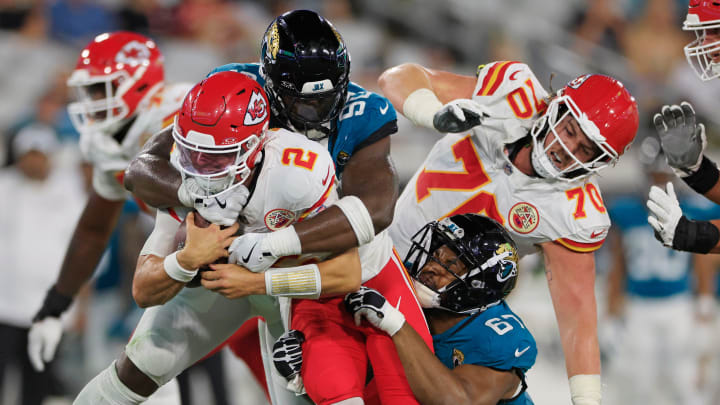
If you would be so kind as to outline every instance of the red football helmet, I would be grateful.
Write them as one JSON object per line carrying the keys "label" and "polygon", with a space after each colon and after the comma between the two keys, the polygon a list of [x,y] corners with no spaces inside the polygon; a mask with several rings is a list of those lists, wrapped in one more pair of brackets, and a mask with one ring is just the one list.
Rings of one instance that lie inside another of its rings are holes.
{"label": "red football helmet", "polygon": [[181,171],[183,181],[196,183],[187,188],[197,198],[213,197],[244,182],[249,177],[258,153],[262,150],[269,121],[269,105],[267,96],[261,85],[247,75],[231,71],[226,71],[214,74],[194,86],[185,97],[182,107],[175,120],[173,134],[177,150],[174,154],[174,161]]}
{"label": "red football helmet", "polygon": [[97,130],[112,134],[137,113],[138,110],[149,104],[151,98],[162,86],[164,78],[163,61],[162,55],[153,41],[142,35],[130,32],[120,31],[98,35],[81,51],[75,69],[67,81],[68,86],[76,90],[76,102],[69,104],[68,109],[74,126],[80,131]]}
{"label": "red football helmet", "polygon": [[[684,47],[684,51],[689,64],[700,78],[705,81],[720,77],[720,39],[707,43],[707,30],[716,30],[720,28],[720,1],[714,0],[690,0],[686,19],[683,24],[683,30],[694,31],[696,35],[696,39]],[[713,53],[717,61],[713,62]],[[716,33],[716,38],[720,38]]]}
{"label": "red football helmet", "polygon": [[[549,104],[545,114],[537,120],[531,132],[533,139],[532,164],[538,175],[547,178],[557,178],[571,181],[588,176],[610,165],[614,165],[622,154],[628,149],[638,130],[639,121],[637,104],[634,98],[620,82],[610,77],[596,74],[579,76],[566,85]],[[567,116],[573,117],[583,132],[599,149],[599,153],[587,162],[575,156],[565,144],[555,128]],[[572,159],[571,164],[561,169],[557,167],[549,155],[552,147],[557,142]],[[546,143],[544,139],[552,133],[554,138]]]}

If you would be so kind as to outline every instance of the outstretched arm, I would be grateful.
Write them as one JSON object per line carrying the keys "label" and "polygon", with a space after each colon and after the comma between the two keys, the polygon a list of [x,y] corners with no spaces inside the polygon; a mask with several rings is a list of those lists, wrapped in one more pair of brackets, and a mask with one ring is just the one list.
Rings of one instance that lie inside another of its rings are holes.
{"label": "outstretched arm", "polygon": [[511,371],[502,371],[476,365],[469,364],[461,365],[453,369],[449,369],[432,353],[418,333],[409,324],[405,323],[392,338],[406,374],[409,383],[414,394],[421,404],[478,404],[494,405],[504,398],[512,398],[520,382],[519,377]]}
{"label": "outstretched arm", "polygon": [[[353,154],[344,171],[342,188],[343,196],[352,195],[358,197],[365,206],[370,216],[375,235],[389,226],[392,221],[395,203],[398,196],[398,184],[397,175],[390,154],[390,137],[385,137],[365,147]],[[303,253],[322,252],[340,252],[358,246],[358,239],[345,214],[336,206],[331,206],[314,217],[293,225],[300,240]]]}
{"label": "outstretched arm", "polygon": [[114,201],[103,198],[94,191],[92,191],[82,214],[77,224],[61,268],[59,276],[54,287],[58,293],[72,298],[92,275],[102,255],[121,214],[124,201]]}
{"label": "outstretched arm", "polygon": [[44,370],[44,364],[51,361],[54,355],[62,334],[62,326],[59,318],[71,304],[73,299],[80,289],[92,275],[104,251],[109,239],[121,213],[124,202],[108,200],[92,191],[75,229],[57,280],[54,286],[48,291],[41,307],[33,318],[33,322],[28,337],[28,352],[30,360],[36,370],[40,371]]}
{"label": "outstretched arm", "polygon": [[545,259],[546,275],[559,329],[572,396],[574,404],[600,404],[601,393],[600,380],[601,365],[597,331],[597,310],[594,290],[595,276],[594,253],[581,253],[572,251],[555,242],[547,242],[541,245]]}
{"label": "outstretched arm", "polygon": [[483,119],[487,114],[486,109],[475,101],[471,99],[476,82],[476,77],[459,75],[449,72],[429,69],[416,64],[403,64],[385,71],[379,79],[379,84],[386,96],[390,99],[397,110],[416,125],[434,129],[443,133],[448,132],[457,133],[466,131],[481,124]]}
{"label": "outstretched arm", "polygon": [[[308,272],[313,270],[311,265],[307,265],[285,268],[273,268],[263,273],[252,272],[241,266],[234,264],[210,264],[212,270],[201,273],[203,287],[216,292],[230,299],[240,298],[251,295],[262,295],[291,296],[299,298],[311,298],[317,295],[328,297],[346,294],[360,288],[361,282],[361,266],[357,248],[353,248],[333,258],[321,262],[316,265],[318,270],[320,286],[320,291],[315,291],[315,287],[307,282],[311,276]],[[273,276],[278,274],[279,278],[273,280]]]}
{"label": "outstretched arm", "polygon": [[410,387],[421,404],[480,404],[495,405],[502,399],[512,397],[519,386],[520,378],[511,370],[503,371],[491,369],[483,366],[468,364],[449,369],[436,357],[419,334],[406,322],[401,312],[390,304],[378,291],[362,286],[358,291],[348,294],[344,300],[346,309],[354,318],[356,325],[360,325],[363,318],[375,327],[390,335],[394,343],[406,374]]}
{"label": "outstretched arm", "polygon": [[383,72],[377,81],[383,93],[391,102],[397,111],[405,115],[403,108],[406,99],[416,90],[424,88],[430,90],[442,105],[456,99],[470,99],[476,83],[476,78],[472,76],[460,75],[450,72],[431,69],[412,63],[406,63],[391,68]]}
{"label": "outstretched arm", "polygon": [[124,186],[136,196],[148,204],[157,208],[175,207],[185,205],[178,199],[178,190],[181,184],[181,176],[170,164],[170,154],[173,143],[172,126],[169,126],[151,137],[146,143],[141,151],[131,162],[125,172],[124,181]]}

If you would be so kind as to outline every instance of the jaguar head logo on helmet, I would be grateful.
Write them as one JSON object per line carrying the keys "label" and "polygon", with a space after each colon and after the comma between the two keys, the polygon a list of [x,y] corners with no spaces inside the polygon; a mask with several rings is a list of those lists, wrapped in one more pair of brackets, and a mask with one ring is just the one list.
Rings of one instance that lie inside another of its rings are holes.
{"label": "jaguar head logo on helmet", "polygon": [[216,196],[224,191],[242,184],[250,177],[259,154],[263,147],[269,120],[267,95],[258,83],[245,74],[228,71],[212,75],[193,87],[186,96],[181,109],[176,118],[173,129],[173,135],[177,150],[172,154],[173,163],[179,168],[184,182],[194,183],[193,187],[187,187],[199,198],[206,198]]}
{"label": "jaguar head logo on helmet", "polygon": [[162,88],[164,79],[163,58],[154,41],[140,34],[122,31],[100,34],[81,51],[74,70],[66,83],[75,91],[75,101],[69,104],[68,109],[73,124],[80,132],[97,131],[112,135],[136,116],[139,111],[149,104],[152,97]]}

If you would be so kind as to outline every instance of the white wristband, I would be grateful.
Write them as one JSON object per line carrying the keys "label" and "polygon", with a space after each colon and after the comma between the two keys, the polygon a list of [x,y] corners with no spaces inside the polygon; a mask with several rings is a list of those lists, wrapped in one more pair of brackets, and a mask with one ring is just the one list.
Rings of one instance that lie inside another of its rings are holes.
{"label": "white wristband", "polygon": [[318,266],[315,264],[309,264],[295,267],[285,268],[271,268],[264,273],[266,289],[266,294],[273,296],[280,296],[292,298],[309,298],[316,299],[320,296],[321,290],[321,278]]}
{"label": "white wristband", "polygon": [[414,91],[407,97],[403,104],[403,115],[416,125],[423,126],[429,128],[434,129],[433,120],[435,113],[439,111],[443,106],[435,94],[429,88],[422,88]]}
{"label": "white wristband", "polygon": [[180,282],[186,283],[192,280],[196,275],[199,269],[192,270],[188,270],[183,268],[178,262],[176,256],[178,252],[177,251],[165,257],[163,264],[164,269],[168,276],[173,279]]}
{"label": "white wristband", "polygon": [[291,226],[274,232],[270,232],[264,241],[271,254],[277,258],[280,257],[294,255],[298,255],[302,253],[302,249],[300,240],[293,226]]}
{"label": "white wristband", "polygon": [[600,405],[602,396],[601,393],[601,375],[573,375],[569,380],[570,391],[573,405]]}
{"label": "white wristband", "polygon": [[343,211],[355,234],[358,241],[358,246],[361,246],[372,241],[375,235],[374,226],[369,212],[363,202],[357,196],[348,195],[335,202],[334,204]]}

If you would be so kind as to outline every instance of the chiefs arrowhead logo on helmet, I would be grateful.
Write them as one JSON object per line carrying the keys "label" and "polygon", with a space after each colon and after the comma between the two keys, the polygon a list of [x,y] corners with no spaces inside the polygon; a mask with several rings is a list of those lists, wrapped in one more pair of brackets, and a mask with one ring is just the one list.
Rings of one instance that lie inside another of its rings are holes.
{"label": "chiefs arrowhead logo on helmet", "polygon": [[254,90],[247,107],[247,111],[244,120],[244,125],[250,126],[255,125],[261,122],[266,118],[267,112],[267,108],[265,98],[259,93]]}
{"label": "chiefs arrowhead logo on helmet", "polygon": [[131,41],[124,45],[120,51],[116,54],[115,61],[118,63],[122,63],[134,66],[138,65],[150,59],[150,51],[146,45],[138,41]]}

